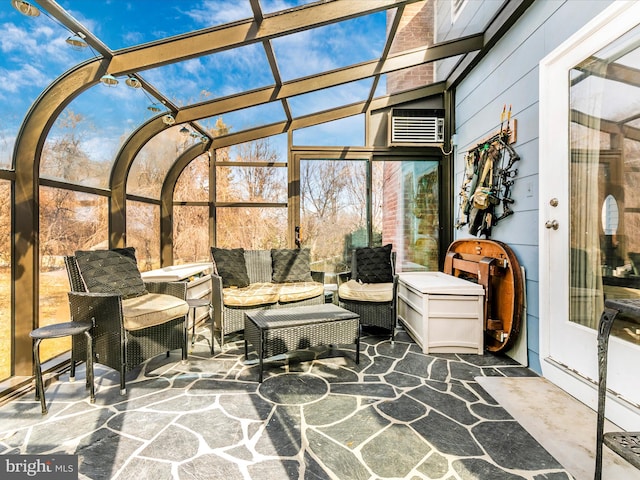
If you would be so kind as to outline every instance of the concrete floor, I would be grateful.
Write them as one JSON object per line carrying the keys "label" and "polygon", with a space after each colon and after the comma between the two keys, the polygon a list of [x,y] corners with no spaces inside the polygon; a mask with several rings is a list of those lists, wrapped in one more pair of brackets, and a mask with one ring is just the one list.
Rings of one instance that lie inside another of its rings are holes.
{"label": "concrete floor", "polygon": [[32,393],[0,407],[0,454],[78,454],[80,478],[98,479],[310,479],[333,479],[558,480],[573,478],[562,462],[528,431],[528,427],[483,389],[483,380],[509,379],[515,382],[537,380],[536,374],[505,357],[490,355],[427,355],[401,330],[395,343],[369,332],[362,340],[360,365],[355,365],[354,345],[297,352],[266,364],[263,384],[257,383],[257,362],[253,355],[245,361],[242,339],[237,338],[209,356],[209,329],[202,327],[188,363],[181,364],[178,351],[151,360],[128,375],[126,397],[119,394],[117,373],[100,365],[96,366],[97,403],[90,405],[84,385],[84,366],[79,368],[74,384],[65,375],[48,386],[46,393],[49,414],[43,417]]}
{"label": "concrete floor", "polygon": [[[578,480],[592,480],[594,476],[597,415],[595,411],[568,394],[544,378],[539,377],[523,378],[513,378],[483,377],[476,380],[517,421]],[[604,446],[602,476],[603,480],[640,480],[640,472],[616,454]],[[605,425],[605,431],[620,431],[620,428],[607,421]]]}

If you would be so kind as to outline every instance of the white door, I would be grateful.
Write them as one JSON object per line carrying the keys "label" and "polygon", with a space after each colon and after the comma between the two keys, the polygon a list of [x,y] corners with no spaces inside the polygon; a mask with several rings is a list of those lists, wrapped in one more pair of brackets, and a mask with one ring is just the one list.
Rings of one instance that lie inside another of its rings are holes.
{"label": "white door", "polygon": [[[596,329],[605,298],[640,298],[640,74],[640,4],[636,2],[620,2],[613,5],[544,59],[540,65],[540,347],[542,369],[545,376],[585,403],[596,408],[596,382],[598,377]],[[640,383],[638,372],[640,361],[640,320],[630,318],[616,324],[609,346],[608,387],[612,394],[607,402],[607,417],[623,429],[640,430]]]}

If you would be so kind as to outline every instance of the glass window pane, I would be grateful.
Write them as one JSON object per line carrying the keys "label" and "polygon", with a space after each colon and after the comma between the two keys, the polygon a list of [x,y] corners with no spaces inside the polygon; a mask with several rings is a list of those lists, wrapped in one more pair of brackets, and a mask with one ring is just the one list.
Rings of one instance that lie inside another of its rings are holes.
{"label": "glass window pane", "polygon": [[[43,150],[40,166],[40,177],[63,181],[80,185],[101,188],[108,188],[111,167],[122,142],[121,136],[122,132],[118,127],[118,133],[111,131],[110,135],[111,126],[103,129],[104,125],[93,123],[91,117],[75,111],[70,107],[65,110],[56,121],[48,135]],[[108,90],[105,86],[100,86],[104,91]],[[106,118],[108,112],[103,112]]]}
{"label": "glass window pane", "polygon": [[371,89],[373,83],[373,79],[365,79],[304,94],[299,95],[289,98],[289,103],[292,113],[295,118],[348,105],[353,103],[362,102],[368,99]]}
{"label": "glass window pane", "polygon": [[147,70],[141,73],[144,79],[152,84],[175,103],[180,106],[203,102],[222,97],[275,84],[273,76],[262,44],[251,44],[245,46],[227,50]]}
{"label": "glass window pane", "polygon": [[11,320],[11,202],[11,187],[10,182],[2,180],[0,183],[0,381],[9,377],[11,373],[12,345],[11,338],[12,329]]}
{"label": "glass window pane", "polygon": [[216,150],[216,162],[226,162],[230,161],[237,162],[258,162],[281,163],[286,163],[288,154],[287,145],[287,134],[281,134],[257,140],[222,148]]}
{"label": "glass window pane", "polygon": [[[40,326],[69,321],[69,310],[67,294],[69,287],[64,261],[64,255],[71,255],[77,250],[87,250],[97,248],[106,248],[108,239],[108,198],[99,196],[67,190],[47,187],[40,187],[40,259],[39,306]],[[70,349],[70,338],[62,338],[43,342],[41,346],[41,357],[44,361]]]}
{"label": "glass window pane", "polygon": [[[583,61],[571,71],[570,102],[571,113],[570,134],[571,161],[570,168],[570,263],[570,321],[596,329],[605,298],[640,298],[640,172],[640,143],[631,129],[625,128],[624,121],[640,117],[640,88],[630,80],[640,67],[640,48],[637,41],[640,27],[636,27],[613,43]],[[611,333],[634,344],[640,344],[640,323],[629,316],[615,322]],[[632,64],[619,63],[621,57]]]}
{"label": "glass window pane", "polygon": [[127,180],[127,193],[154,199],[159,199],[163,183],[169,170],[179,156],[198,139],[188,135],[184,136],[180,132],[182,126],[178,125],[161,132],[151,139],[141,150],[133,161]]}
{"label": "glass window pane", "polygon": [[252,17],[252,11],[248,0],[234,0],[231,5],[227,2],[209,1],[188,4],[180,2],[149,0],[138,0],[134,2],[110,2],[78,0],[66,0],[64,4],[82,24],[95,26],[108,25],[108,28],[99,28],[98,35],[110,49],[114,50],[133,46],[199,29],[205,28]]}
{"label": "glass window pane", "polygon": [[281,207],[274,207],[268,208],[258,206],[254,207],[217,207],[216,212],[216,230],[217,246],[223,248],[266,249],[287,247],[287,208]]}
{"label": "glass window pane", "polygon": [[158,206],[135,201],[127,200],[126,215],[126,246],[130,246],[135,248],[138,267],[140,271],[146,271],[160,268],[160,207]]}
{"label": "glass window pane", "polygon": [[251,167],[247,166],[231,167],[222,166],[216,168],[216,175],[217,189],[216,194],[218,202],[253,202],[286,203],[287,199],[287,167]]}
{"label": "glass window pane", "polygon": [[60,75],[94,55],[91,49],[86,48],[79,51],[72,48],[64,41],[70,36],[69,32],[53,18],[43,14],[36,19],[23,15],[10,6],[10,2],[4,2],[0,14],[2,18],[2,53],[0,57],[0,70],[3,80],[0,84],[0,99],[2,106],[2,122],[0,126],[0,168],[10,168],[16,137],[30,107],[42,92]]}
{"label": "glass window pane", "polygon": [[386,39],[386,11],[355,18],[278,38],[272,40],[273,48],[280,67],[280,73],[284,81],[300,78],[378,58],[384,47]]}
{"label": "glass window pane", "polygon": [[179,177],[174,190],[174,202],[209,202],[209,154],[203,154],[192,161],[183,171]]}
{"label": "glass window pane", "polygon": [[173,227],[173,263],[176,265],[194,262],[206,262],[210,261],[210,249],[211,243],[209,239],[209,206],[174,206]]}
{"label": "glass window pane", "polygon": [[[397,271],[437,271],[439,254],[439,182],[438,161],[374,161],[372,180],[372,218],[374,237],[378,231],[383,244],[392,243],[397,253]],[[383,209],[383,205],[399,205],[398,209]]]}
{"label": "glass window pane", "polygon": [[295,130],[293,134],[293,144],[297,146],[305,145],[306,146],[364,146],[365,132],[365,120],[363,115],[358,115],[309,127],[303,129]]}

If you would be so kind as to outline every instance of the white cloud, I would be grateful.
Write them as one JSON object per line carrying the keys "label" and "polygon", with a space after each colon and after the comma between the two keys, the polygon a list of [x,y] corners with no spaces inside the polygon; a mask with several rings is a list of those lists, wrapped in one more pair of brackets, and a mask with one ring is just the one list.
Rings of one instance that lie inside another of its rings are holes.
{"label": "white cloud", "polygon": [[49,77],[41,70],[29,64],[23,64],[20,69],[10,70],[0,69],[0,74],[3,78],[3,80],[0,84],[0,91],[12,93],[17,93],[24,89],[26,85],[32,85],[45,86],[49,81]]}
{"label": "white cloud", "polygon": [[239,2],[236,0],[205,0],[198,4],[189,4],[189,10],[185,10],[181,12],[190,18],[202,27],[207,27],[249,18],[252,18],[252,12],[248,2]]}

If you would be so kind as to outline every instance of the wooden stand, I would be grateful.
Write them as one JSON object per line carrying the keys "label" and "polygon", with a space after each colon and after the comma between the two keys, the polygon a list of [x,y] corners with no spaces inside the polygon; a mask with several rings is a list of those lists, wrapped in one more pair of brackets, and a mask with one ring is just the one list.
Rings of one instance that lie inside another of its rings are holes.
{"label": "wooden stand", "polygon": [[448,274],[463,278],[472,279],[484,287],[485,293],[484,317],[485,347],[489,352],[502,352],[510,348],[519,333],[523,307],[524,287],[520,266],[515,255],[507,245],[501,242],[490,240],[466,239],[456,241],[451,244],[445,257],[444,272]]}

